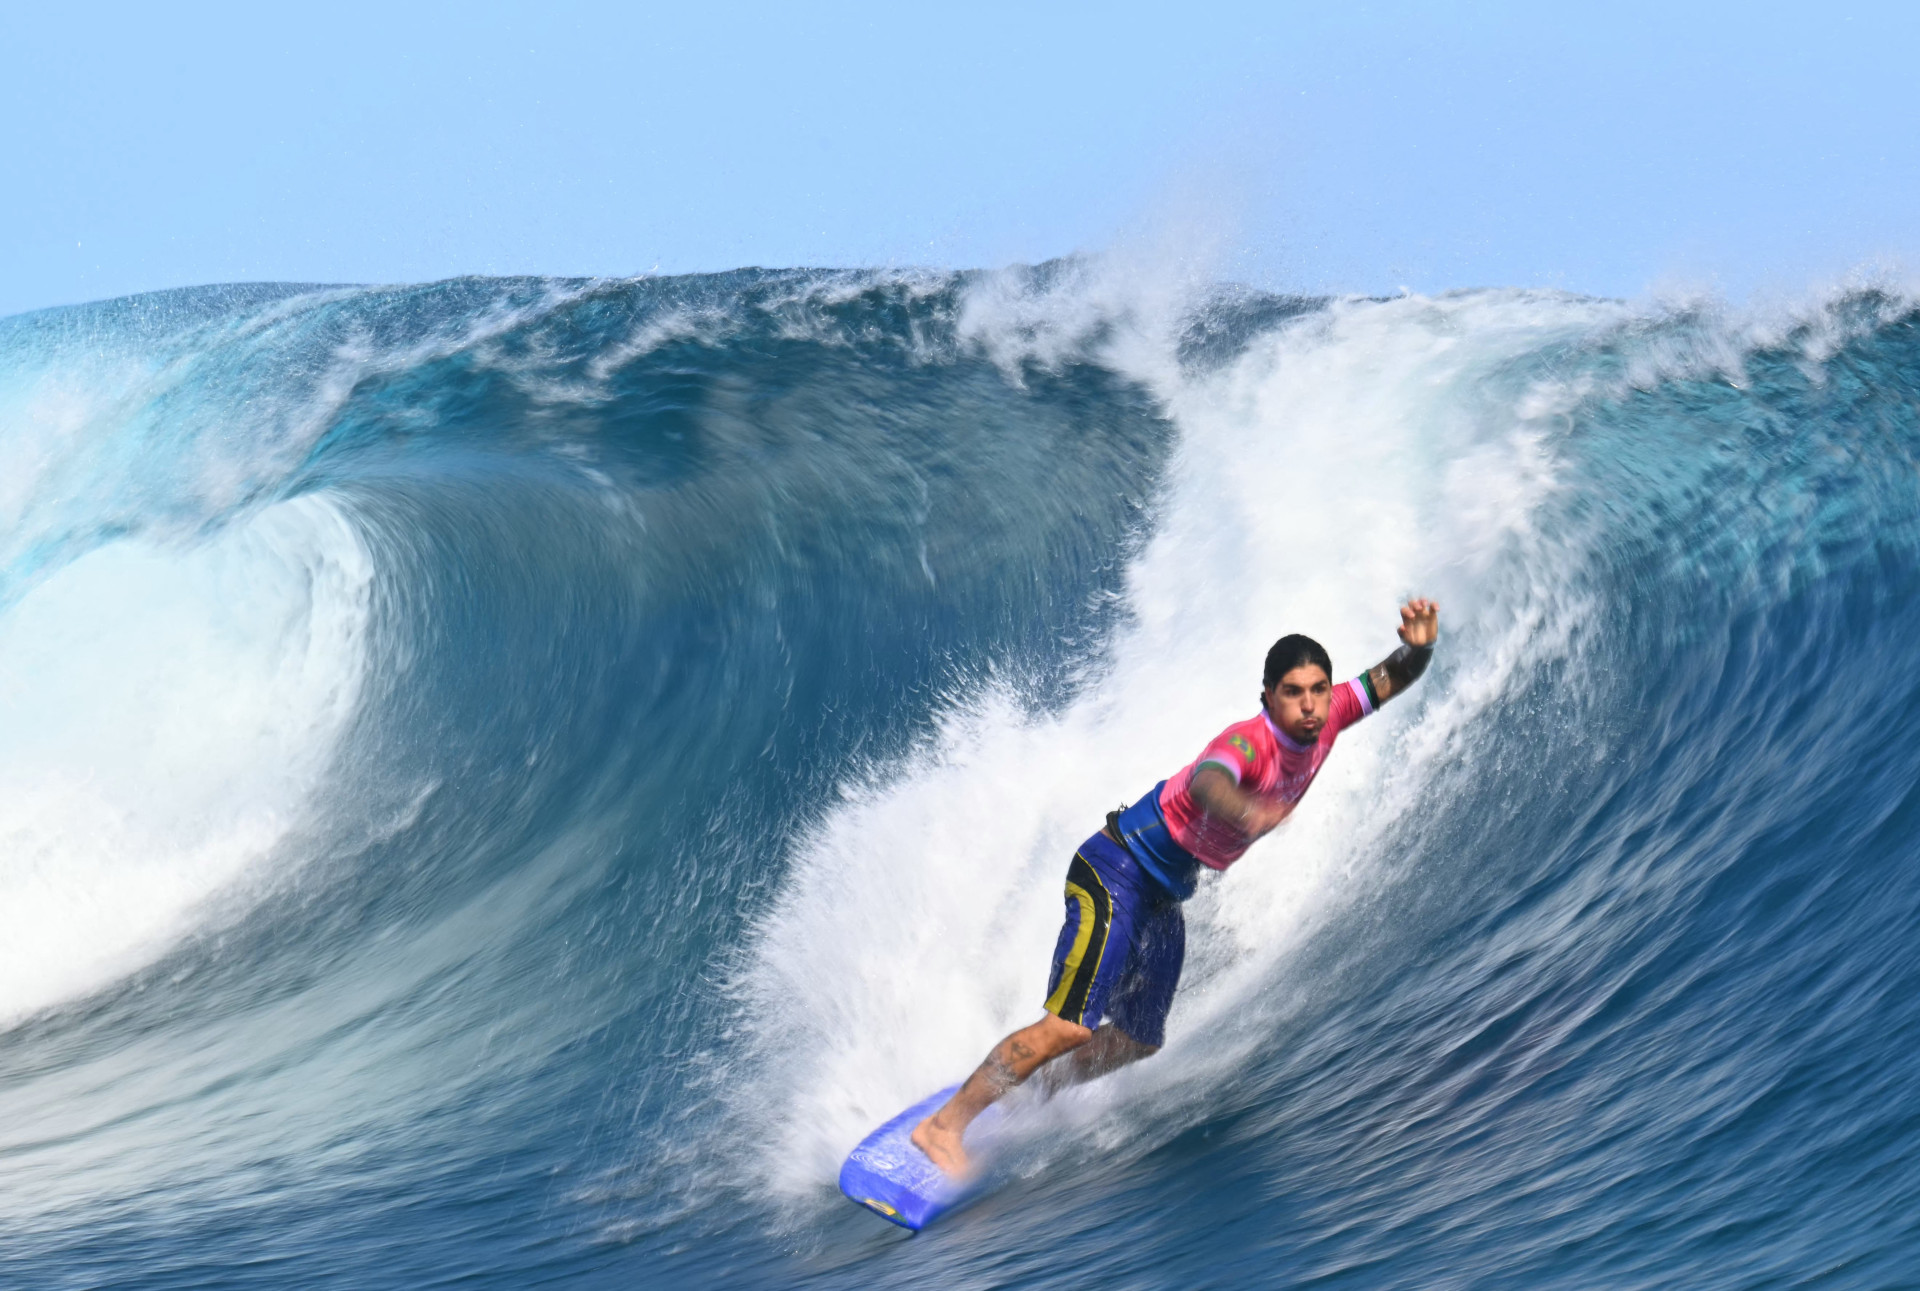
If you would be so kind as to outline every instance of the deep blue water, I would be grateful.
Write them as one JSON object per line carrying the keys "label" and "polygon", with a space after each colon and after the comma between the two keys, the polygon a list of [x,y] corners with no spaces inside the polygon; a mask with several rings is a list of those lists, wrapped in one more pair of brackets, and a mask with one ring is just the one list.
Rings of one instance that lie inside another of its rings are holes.
{"label": "deep blue water", "polygon": [[[201,288],[0,319],[0,1283],[37,1287],[735,1286],[1890,1287],[1920,1284],[1920,544],[1920,310],[1899,297],[1853,291],[1772,316],[1517,292],[1326,302],[1134,279],[1097,260],[991,274],[758,272],[641,281],[467,280],[406,288]],[[1108,809],[1186,762],[1215,729],[1250,714],[1264,645],[1287,630],[1316,634],[1350,672],[1388,652],[1400,597],[1443,602],[1440,659],[1412,694],[1346,735],[1298,816],[1189,906],[1189,972],[1160,1057],[1044,1106],[987,1199],[911,1240],[837,1196],[836,1161],[873,1123],[967,1069],[1001,1033],[1038,1015],[1066,858]]]}

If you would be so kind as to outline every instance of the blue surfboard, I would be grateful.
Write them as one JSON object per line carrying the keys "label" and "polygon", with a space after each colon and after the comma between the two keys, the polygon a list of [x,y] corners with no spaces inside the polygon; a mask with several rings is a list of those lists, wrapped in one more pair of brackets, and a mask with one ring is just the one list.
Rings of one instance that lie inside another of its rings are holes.
{"label": "blue surfboard", "polygon": [[[951,1097],[960,1086],[954,1085],[920,1100],[873,1131],[850,1153],[841,1170],[838,1183],[847,1198],[892,1222],[915,1233],[977,1193],[984,1183],[985,1173],[977,1161],[971,1178],[957,1181],[936,1166],[909,1138],[914,1127]],[[969,1128],[969,1136],[998,1118],[999,1106],[989,1107]]]}

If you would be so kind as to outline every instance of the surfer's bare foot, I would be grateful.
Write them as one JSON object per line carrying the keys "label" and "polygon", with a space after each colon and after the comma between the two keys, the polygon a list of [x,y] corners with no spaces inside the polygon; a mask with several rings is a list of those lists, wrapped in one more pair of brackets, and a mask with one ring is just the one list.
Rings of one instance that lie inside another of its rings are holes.
{"label": "surfer's bare foot", "polygon": [[922,1121],[911,1133],[911,1140],[935,1165],[954,1178],[963,1178],[969,1167],[969,1161],[965,1152],[961,1133],[937,1125],[938,1112]]}

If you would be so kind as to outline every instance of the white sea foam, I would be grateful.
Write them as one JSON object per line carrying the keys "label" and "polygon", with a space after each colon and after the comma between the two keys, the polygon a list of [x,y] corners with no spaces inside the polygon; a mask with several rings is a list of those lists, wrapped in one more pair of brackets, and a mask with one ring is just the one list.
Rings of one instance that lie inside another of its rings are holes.
{"label": "white sea foam", "polygon": [[272,505],[207,542],[185,547],[126,540],[107,544],[62,569],[0,615],[0,1024],[91,991],[160,954],[190,927],[212,899],[243,883],[301,819],[359,697],[369,606],[371,560],[344,513],[322,495]]}
{"label": "white sea foam", "polygon": [[1262,1043],[1289,994],[1313,989],[1287,975],[1288,955],[1379,874],[1373,839],[1417,798],[1427,770],[1470,743],[1471,728],[1522,669],[1562,649],[1581,610],[1562,576],[1568,556],[1534,530],[1537,511],[1558,485],[1552,438],[1580,389],[1505,380],[1506,366],[1523,353],[1620,325],[1625,306],[1523,292],[1339,303],[1262,340],[1226,371],[1190,378],[1171,359],[1175,323],[1190,299],[1175,280],[1133,297],[1096,267],[1059,301],[991,285],[971,302],[966,329],[1005,365],[1060,361],[1090,337],[1104,337],[1105,357],[1154,388],[1181,431],[1160,525],[1128,578],[1132,622],[1116,635],[1109,668],[1066,711],[1037,719],[1003,692],[957,697],[936,738],[901,772],[855,790],[799,847],[790,877],[737,977],[753,1074],[742,1100],[760,1109],[769,1168],[795,1196],[830,1182],[845,1151],[883,1116],[968,1071],[999,1036],[1039,1015],[1067,858],[1112,806],[1187,763],[1216,729],[1253,711],[1264,648],[1285,630],[1315,634],[1349,676],[1391,650],[1400,599],[1426,593],[1443,602],[1445,678],[1347,735],[1298,816],[1189,906],[1189,976],[1171,1019],[1168,1052],[1090,1097],[1204,1086]]}

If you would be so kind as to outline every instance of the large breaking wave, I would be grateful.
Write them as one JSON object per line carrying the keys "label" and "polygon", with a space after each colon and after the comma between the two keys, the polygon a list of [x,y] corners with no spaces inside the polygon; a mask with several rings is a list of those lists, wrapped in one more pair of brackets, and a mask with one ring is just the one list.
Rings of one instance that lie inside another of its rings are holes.
{"label": "large breaking wave", "polygon": [[[405,289],[204,288],[0,321],[0,1257],[29,1284],[880,1284],[1887,1285],[1914,1261],[1920,960],[1913,947],[1920,487],[1920,314],[1900,295],[1846,290],[1775,317],[1514,291],[1312,302],[1179,280],[1096,259],[993,274],[762,272],[631,282],[472,280]],[[837,1160],[877,1119],[965,1071],[998,1035],[1036,1014],[1071,846],[1251,705],[1265,644],[1303,629],[1354,672],[1390,648],[1396,599],[1440,599],[1444,650],[1417,692],[1346,738],[1298,817],[1191,905],[1190,965],[1161,1057],[1046,1105],[1008,1187],[911,1243],[837,1199]]]}

